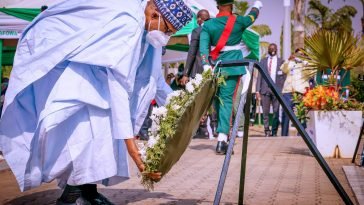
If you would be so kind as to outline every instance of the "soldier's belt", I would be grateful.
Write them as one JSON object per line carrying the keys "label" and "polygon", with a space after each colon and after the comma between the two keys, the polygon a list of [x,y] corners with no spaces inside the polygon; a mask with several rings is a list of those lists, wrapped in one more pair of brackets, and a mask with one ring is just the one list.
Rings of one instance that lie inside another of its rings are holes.
{"label": "soldier's belt", "polygon": [[[241,50],[243,49],[245,45],[241,44],[236,44],[238,45],[228,46],[224,46],[222,50],[220,52],[230,51],[235,50]],[[215,49],[215,47],[213,46],[211,46],[211,50]]]}

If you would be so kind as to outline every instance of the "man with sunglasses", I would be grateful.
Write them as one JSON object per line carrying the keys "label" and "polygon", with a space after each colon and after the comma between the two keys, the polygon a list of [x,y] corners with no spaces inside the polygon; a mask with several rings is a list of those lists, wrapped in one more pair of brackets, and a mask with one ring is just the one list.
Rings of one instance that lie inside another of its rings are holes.
{"label": "man with sunglasses", "polygon": [[[112,204],[109,200],[97,192],[96,184],[113,185],[129,178],[128,152],[141,173],[145,170],[134,140],[147,113],[150,102],[155,98],[160,105],[164,104],[167,94],[172,91],[165,82],[161,70],[162,47],[167,43],[170,35],[180,29],[191,20],[192,14],[189,8],[180,0],[130,0],[126,1],[114,0],[103,1],[95,0],[75,0],[61,2],[43,11],[27,28],[20,39],[6,97],[3,114],[0,124],[0,149],[3,153],[18,182],[21,192],[37,187],[43,183],[57,180],[60,187],[64,187],[64,192],[57,201],[57,205]],[[153,179],[159,179],[162,173],[149,173]]]}

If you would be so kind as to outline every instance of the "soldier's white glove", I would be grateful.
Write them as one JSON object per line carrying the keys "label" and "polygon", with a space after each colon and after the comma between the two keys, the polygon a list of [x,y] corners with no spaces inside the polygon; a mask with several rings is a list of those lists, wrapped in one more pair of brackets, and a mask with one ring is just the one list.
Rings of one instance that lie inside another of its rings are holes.
{"label": "soldier's white glove", "polygon": [[209,65],[205,65],[203,66],[204,72],[211,70],[212,70],[212,67]]}
{"label": "soldier's white glove", "polygon": [[253,7],[254,7],[260,10],[263,6],[262,2],[258,0],[259,1],[256,1],[254,2]]}

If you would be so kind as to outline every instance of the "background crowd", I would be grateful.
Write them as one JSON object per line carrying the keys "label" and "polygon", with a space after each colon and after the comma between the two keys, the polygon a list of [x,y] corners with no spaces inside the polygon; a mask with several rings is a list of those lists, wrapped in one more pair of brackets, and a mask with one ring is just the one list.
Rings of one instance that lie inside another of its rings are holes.
{"label": "background crowd", "polygon": [[[306,56],[303,48],[296,49],[286,61],[278,55],[279,49],[275,43],[271,43],[266,48],[267,54],[261,59],[260,63],[263,69],[269,73],[271,78],[292,110],[295,110],[295,96],[300,96],[317,85],[322,85],[327,84],[331,70],[317,72],[316,76],[312,77],[309,70],[304,68],[307,66]],[[257,70],[253,71],[253,91],[251,112],[249,118],[252,126],[263,123],[264,129],[264,137],[285,136],[293,135],[290,131],[291,124],[287,115],[282,109],[277,99],[268,85],[259,74]],[[204,23],[210,19],[210,15],[208,10],[203,9],[198,12],[197,17],[199,26],[193,30],[190,40],[190,46],[185,64],[183,63],[179,64],[177,73],[169,73],[166,78],[166,82],[170,85],[173,90],[184,89],[185,84],[198,73],[202,73],[203,69],[203,65],[199,48],[200,42],[200,36]],[[216,126],[217,128],[218,119],[214,105],[212,108],[201,120],[200,125],[194,137],[195,138],[213,139],[217,137]],[[340,73],[337,79],[341,88],[341,97],[345,99],[349,98],[350,70],[348,74]],[[140,139],[147,139],[147,131],[148,127],[151,123],[147,117],[144,128],[140,132]],[[237,111],[237,107],[239,100],[235,95],[234,102],[233,116]],[[238,133],[238,137],[243,137],[243,119],[240,124]],[[152,102],[151,108],[158,105]],[[241,89],[241,84],[237,90],[237,94]],[[280,126],[280,133],[277,131]],[[306,126],[305,121],[302,126]],[[359,75],[358,80],[362,79]],[[232,119],[230,124],[232,126]]]}

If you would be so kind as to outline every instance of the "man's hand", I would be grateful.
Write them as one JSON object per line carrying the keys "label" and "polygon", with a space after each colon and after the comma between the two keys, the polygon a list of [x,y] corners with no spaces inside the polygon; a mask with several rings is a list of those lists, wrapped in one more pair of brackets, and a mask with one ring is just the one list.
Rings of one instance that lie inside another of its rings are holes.
{"label": "man's hand", "polygon": [[259,1],[255,1],[253,5],[253,7],[259,9],[260,10],[263,6],[262,2],[258,0]]}
{"label": "man's hand", "polygon": [[261,99],[260,93],[258,92],[256,92],[256,99],[259,100]]}
{"label": "man's hand", "polygon": [[145,168],[145,166],[143,162],[142,163],[136,164],[139,171],[139,172],[143,173],[141,172],[144,172]]}
{"label": "man's hand", "polygon": [[200,123],[202,123],[206,120],[207,116],[207,114],[205,115],[203,115],[200,120]]}
{"label": "man's hand", "polygon": [[144,173],[145,169],[145,166],[141,158],[141,156],[133,138],[129,139],[125,139],[125,143],[129,154],[135,163],[141,173],[149,175],[149,177],[155,181],[159,181],[161,177],[161,172]]}
{"label": "man's hand", "polygon": [[180,84],[184,86],[188,83],[189,79],[187,76],[183,76],[180,80]]}
{"label": "man's hand", "polygon": [[150,178],[154,181],[159,181],[160,180],[162,175],[161,172],[153,172],[151,173],[146,173],[149,177]]}
{"label": "man's hand", "polygon": [[287,59],[290,60],[294,60],[296,58],[294,57],[296,56],[292,55]]}
{"label": "man's hand", "polygon": [[209,71],[207,70],[212,70],[212,67],[209,65],[204,65],[203,68],[204,72]]}
{"label": "man's hand", "polygon": [[144,163],[140,163],[142,164],[137,164],[137,166],[140,172],[141,173],[149,176],[149,178],[150,178],[154,181],[159,181],[161,178],[162,174],[161,172],[157,172],[145,173],[144,170],[145,172],[145,167]]}

